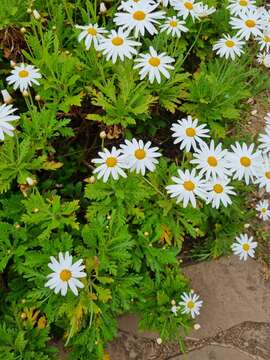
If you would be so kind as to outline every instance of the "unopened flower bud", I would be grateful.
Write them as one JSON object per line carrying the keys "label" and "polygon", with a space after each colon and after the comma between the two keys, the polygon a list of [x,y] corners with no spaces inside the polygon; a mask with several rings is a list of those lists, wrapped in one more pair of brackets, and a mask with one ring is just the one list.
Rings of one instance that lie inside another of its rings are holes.
{"label": "unopened flower bud", "polygon": [[26,313],[22,312],[20,316],[22,320],[23,318],[23,320],[26,319],[27,316]]}
{"label": "unopened flower bud", "polygon": [[107,136],[107,135],[105,131],[101,131],[99,135],[101,139],[105,139]]}
{"label": "unopened flower bud", "polygon": [[52,26],[52,30],[56,30],[56,26],[54,26],[56,25]]}
{"label": "unopened flower bud", "polygon": [[35,9],[33,11],[33,15],[36,20],[39,20],[41,17],[40,13]]}
{"label": "unopened flower bud", "polygon": [[113,219],[112,218],[111,215],[108,215],[107,218],[109,220]]}
{"label": "unopened flower bud", "polygon": [[3,99],[4,103],[7,104],[11,104],[13,101],[13,99],[9,93],[6,89],[2,90],[1,92]]}
{"label": "unopened flower bud", "polygon": [[35,97],[36,102],[37,101],[40,101],[41,99],[41,97],[38,93]]}
{"label": "unopened flower bud", "polygon": [[20,224],[16,224],[15,227],[17,229],[18,229],[22,226]]}
{"label": "unopened flower bud", "polygon": [[91,176],[89,179],[89,181],[92,185],[93,184],[97,181],[96,180],[95,176]]}
{"label": "unopened flower bud", "polygon": [[32,9],[30,8],[28,8],[27,11],[28,14],[31,14],[32,13]]}
{"label": "unopened flower bud", "polygon": [[38,213],[40,211],[39,208],[34,208],[33,211],[34,213]]}
{"label": "unopened flower bud", "polygon": [[10,66],[14,68],[15,66],[16,68],[16,62],[12,60],[10,60]]}
{"label": "unopened flower bud", "polygon": [[107,8],[104,2],[101,2],[100,5],[100,14],[105,14],[107,12]]}
{"label": "unopened flower bud", "polygon": [[71,54],[70,53],[70,51],[66,50],[65,53],[67,55]]}
{"label": "unopened flower bud", "polygon": [[162,339],[161,338],[157,338],[156,340],[157,344],[160,344],[158,345],[162,344]]}
{"label": "unopened flower bud", "polygon": [[23,298],[21,301],[21,303],[24,303],[22,304],[26,303],[26,299]]}
{"label": "unopened flower bud", "polygon": [[201,327],[201,325],[197,323],[195,325],[194,323],[194,328],[195,330],[199,330]]}
{"label": "unopened flower bud", "polygon": [[144,232],[144,236],[147,237],[149,236],[149,232],[145,231],[147,232]]}
{"label": "unopened flower bud", "polygon": [[175,306],[176,305],[176,301],[174,300],[172,300],[171,303],[171,305]]}
{"label": "unopened flower bud", "polygon": [[24,97],[28,97],[29,96],[29,92],[26,90],[25,89],[22,93],[22,94]]}
{"label": "unopened flower bud", "polygon": [[25,31],[27,31],[25,27],[21,27],[20,30],[20,32],[23,34],[27,32]]}
{"label": "unopened flower bud", "polygon": [[250,227],[250,225],[251,224],[247,223],[245,224],[244,225],[245,230],[246,229]]}
{"label": "unopened flower bud", "polygon": [[33,186],[38,182],[36,180],[31,178],[32,177],[28,177],[27,176],[26,181],[29,186]]}

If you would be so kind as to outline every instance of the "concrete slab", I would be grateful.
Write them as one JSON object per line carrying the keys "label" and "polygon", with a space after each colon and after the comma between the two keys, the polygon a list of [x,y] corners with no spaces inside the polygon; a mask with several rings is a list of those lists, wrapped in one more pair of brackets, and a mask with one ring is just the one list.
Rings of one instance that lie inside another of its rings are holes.
{"label": "concrete slab", "polygon": [[188,354],[179,356],[172,359],[173,360],[250,360],[251,358],[250,356],[237,350],[228,348],[224,348],[217,346],[208,346],[204,348],[199,350],[194,351]]}

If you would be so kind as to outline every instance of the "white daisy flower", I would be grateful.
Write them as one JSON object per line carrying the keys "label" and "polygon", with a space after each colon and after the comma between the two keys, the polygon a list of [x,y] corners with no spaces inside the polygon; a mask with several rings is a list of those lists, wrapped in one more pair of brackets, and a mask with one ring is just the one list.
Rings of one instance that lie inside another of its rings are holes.
{"label": "white daisy flower", "polygon": [[265,221],[270,219],[270,215],[269,202],[268,200],[261,200],[256,206],[256,210],[257,210],[259,214],[258,213],[259,218],[260,218]]}
{"label": "white daisy flower", "polygon": [[270,113],[267,113],[265,117],[264,116],[265,123],[266,121],[266,126],[270,126]]}
{"label": "white daisy flower", "polygon": [[229,4],[226,8],[230,11],[231,15],[235,15],[237,16],[248,11],[257,9],[256,8],[256,1],[254,0],[229,0]]}
{"label": "white daisy flower", "polygon": [[181,300],[178,304],[184,308],[180,311],[185,314],[190,314],[193,319],[198,315],[200,314],[200,308],[202,307],[203,301],[201,300],[199,300],[199,296],[195,294],[195,293],[191,291],[189,294],[185,293],[184,292],[181,296]]}
{"label": "white daisy flower", "polygon": [[154,25],[154,24],[158,24],[160,19],[163,19],[165,14],[163,11],[155,11],[158,6],[158,4],[151,5],[144,2],[140,3],[140,2],[135,5],[126,8],[125,11],[127,12],[120,12],[115,14],[115,18],[113,20],[117,26],[121,26],[125,30],[127,29],[129,32],[134,30],[134,36],[137,37],[140,35],[144,36],[146,30],[152,35],[159,33]]}
{"label": "white daisy flower", "polygon": [[178,17],[174,16],[172,17],[168,17],[163,25],[160,26],[160,28],[161,32],[162,32],[166,31],[167,35],[177,36],[179,38],[181,37],[181,33],[184,32],[188,32],[189,30],[188,28],[184,26],[185,24],[185,22],[178,19],[176,18]]}
{"label": "white daisy flower", "polygon": [[234,36],[226,35],[224,35],[224,37],[220,39],[217,43],[214,44],[213,49],[221,57],[225,57],[226,59],[230,58],[235,61],[236,56],[240,56],[244,52],[242,48],[245,43],[245,42],[241,40]]}
{"label": "white daisy flower", "polygon": [[208,125],[204,124],[198,125],[198,119],[194,119],[188,114],[187,119],[183,118],[176,123],[173,123],[171,129],[175,133],[173,133],[172,137],[175,137],[174,144],[180,143],[180,149],[188,152],[192,149],[197,151],[197,144],[201,144],[205,142],[201,139],[208,137],[209,130],[205,127]]}
{"label": "white daisy flower", "polygon": [[125,11],[130,8],[130,7],[135,6],[138,4],[153,5],[154,5],[156,4],[155,0],[129,0],[125,1],[122,1],[120,5],[119,5],[117,9],[119,10],[123,10]]}
{"label": "white daisy flower", "polygon": [[177,184],[166,186],[167,191],[170,195],[170,197],[175,198],[177,203],[183,200],[183,207],[187,207],[188,203],[191,202],[192,206],[196,208],[196,195],[205,200],[207,199],[207,193],[205,189],[205,182],[201,176],[196,175],[196,170],[192,168],[191,172],[188,170],[183,171],[179,169],[178,172],[179,177],[172,176],[172,180]]}
{"label": "white daisy flower", "polygon": [[22,63],[22,64],[15,66],[13,70],[11,72],[12,75],[8,76],[6,79],[9,85],[13,85],[14,90],[20,88],[21,93],[22,92],[26,90],[34,84],[39,85],[38,79],[42,77],[38,69],[31,65],[27,65]]}
{"label": "white daisy flower", "polygon": [[172,63],[176,60],[168,56],[164,53],[158,54],[154,48],[150,46],[149,53],[145,54],[139,54],[139,57],[133,61],[139,63],[134,66],[134,69],[140,69],[139,73],[141,80],[148,76],[150,83],[153,83],[155,79],[159,84],[161,81],[161,74],[165,76],[168,80],[170,78],[170,74],[167,69],[174,69],[174,66],[170,65]]}
{"label": "white daisy flower", "polygon": [[244,179],[247,185],[253,180],[258,170],[261,166],[262,160],[260,151],[254,151],[254,144],[252,144],[248,147],[244,142],[241,146],[237,141],[236,144],[231,146],[233,151],[228,153],[227,157],[228,165],[231,170],[234,174],[233,178],[239,180]]}
{"label": "white daisy flower", "polygon": [[264,28],[266,28],[270,26],[270,10],[268,10],[264,7],[261,7],[256,10],[259,12],[261,20],[261,22]]}
{"label": "white daisy flower", "polygon": [[189,15],[191,16],[193,20],[199,18],[199,14],[196,11],[196,5],[199,3],[195,3],[195,0],[172,0],[172,5],[174,8],[174,9],[178,11],[178,15],[183,17],[185,20]]}
{"label": "white daisy flower", "polygon": [[268,28],[264,30],[262,36],[257,39],[258,42],[260,46],[260,51],[266,50],[265,51],[268,53],[270,49],[270,28]]}
{"label": "white daisy flower", "polygon": [[64,255],[61,251],[58,256],[60,257],[58,262],[55,257],[52,256],[50,257],[51,261],[47,266],[54,272],[48,275],[49,279],[45,285],[45,287],[49,287],[50,289],[54,290],[55,294],[61,293],[62,296],[65,296],[69,287],[76,297],[78,294],[78,288],[83,288],[84,284],[77,279],[80,278],[86,277],[87,274],[83,271],[86,266],[82,265],[83,260],[81,259],[76,262],[72,265],[72,257],[67,251]]}
{"label": "white daisy flower", "polygon": [[257,56],[257,61],[258,63],[264,65],[266,68],[270,68],[270,53],[265,53],[266,52],[262,53],[259,53]]}
{"label": "white daisy flower", "polygon": [[13,131],[15,128],[9,123],[11,122],[19,119],[21,117],[13,114],[17,109],[12,106],[13,105],[4,104],[2,105],[0,105],[0,140],[4,141],[4,134],[6,134],[10,136],[13,136]]}
{"label": "white daisy flower", "polygon": [[266,154],[270,153],[270,127],[269,125],[265,127],[265,133],[263,134],[259,134],[259,136],[258,140],[261,144],[258,147],[262,152]]}
{"label": "white daisy flower", "polygon": [[91,46],[93,42],[93,44],[95,49],[98,50],[98,48],[100,41],[103,37],[103,35],[108,31],[101,27],[98,27],[98,24],[91,24],[84,26],[77,25],[74,27],[84,30],[79,34],[78,39],[79,43],[80,42],[84,39],[85,44],[87,51]]}
{"label": "white daisy flower", "polygon": [[265,187],[266,190],[269,194],[270,192],[270,157],[264,157],[261,162],[260,166],[257,170],[256,174],[255,175],[256,177],[255,184],[258,184],[260,188]]}
{"label": "white daisy flower", "polygon": [[160,4],[165,7],[169,7],[167,6],[170,5],[172,1],[173,0],[158,0],[159,4]]}
{"label": "white daisy flower", "polygon": [[125,57],[131,59],[133,55],[137,55],[137,50],[133,47],[137,46],[141,46],[141,43],[130,39],[127,33],[120,28],[118,31],[112,30],[108,37],[109,38],[104,38],[100,39],[100,44],[98,49],[101,50],[107,61],[111,59],[114,64],[119,56],[122,62]]}
{"label": "white daisy flower", "polygon": [[207,204],[211,203],[212,207],[215,208],[219,208],[222,203],[226,208],[228,204],[232,204],[232,200],[230,198],[231,195],[235,195],[237,194],[233,191],[233,187],[228,185],[230,182],[230,180],[226,178],[222,178],[216,179],[214,178],[207,182],[205,186],[205,190],[207,191]]}
{"label": "white daisy flower", "polygon": [[222,145],[221,143],[216,146],[212,139],[209,146],[205,143],[201,143],[199,149],[193,154],[194,158],[189,162],[196,165],[196,168],[200,170],[200,175],[205,174],[206,179],[209,179],[211,177],[217,177],[221,178],[231,175],[231,172],[228,170],[226,157],[227,153],[227,150],[222,150]]}
{"label": "white daisy flower", "polygon": [[262,26],[259,12],[256,10],[250,10],[239,14],[239,18],[235,17],[231,18],[230,25],[232,25],[232,28],[238,30],[237,34],[241,39],[244,38],[245,40],[249,40],[251,36],[258,37],[262,35]]}
{"label": "white daisy flower", "polygon": [[216,8],[212,7],[209,8],[207,4],[200,3],[196,3],[194,9],[195,9],[196,17],[198,16],[200,18],[204,18],[216,12]]}
{"label": "white daisy flower", "polygon": [[152,142],[148,141],[145,145],[142,140],[137,141],[134,137],[131,141],[125,139],[125,144],[120,145],[121,148],[129,168],[132,171],[136,171],[137,174],[142,173],[140,174],[145,175],[146,169],[150,171],[154,171],[156,166],[158,162],[157,158],[161,156],[161,153],[157,152],[158,147],[150,147]]}
{"label": "white daisy flower", "polygon": [[93,159],[92,162],[99,165],[93,172],[94,174],[98,173],[97,177],[98,179],[103,178],[103,182],[107,182],[108,178],[112,176],[114,180],[118,180],[120,175],[121,176],[126,178],[127,176],[123,169],[128,168],[127,164],[125,160],[125,156],[121,155],[121,150],[117,150],[114,146],[111,151],[110,151],[105,148],[103,152],[99,152],[98,154],[100,158]]}
{"label": "white daisy flower", "polygon": [[248,235],[246,234],[240,234],[240,236],[236,238],[237,242],[233,243],[231,247],[234,254],[239,256],[241,261],[242,260],[246,261],[247,260],[249,256],[253,258],[255,254],[255,250],[254,250],[257,246],[257,242],[253,242],[253,237],[248,237]]}

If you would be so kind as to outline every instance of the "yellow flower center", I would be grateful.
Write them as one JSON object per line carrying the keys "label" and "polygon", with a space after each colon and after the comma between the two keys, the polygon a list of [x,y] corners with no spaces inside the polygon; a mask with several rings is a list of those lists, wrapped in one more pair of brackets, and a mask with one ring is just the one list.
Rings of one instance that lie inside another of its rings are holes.
{"label": "yellow flower center", "polygon": [[270,180],[270,171],[267,171],[265,174],[266,178]]}
{"label": "yellow flower center", "polygon": [[231,40],[227,40],[225,43],[226,46],[230,48],[234,47],[235,46],[235,42]]}
{"label": "yellow flower center", "polygon": [[195,305],[193,301],[189,301],[187,304],[187,306],[191,311],[195,306]]}
{"label": "yellow flower center", "polygon": [[256,26],[256,22],[254,20],[250,19],[249,19],[245,21],[246,26],[250,28],[252,28]]}
{"label": "yellow flower center", "polygon": [[87,29],[87,33],[90,35],[95,36],[97,35],[97,30],[94,28],[91,27]]}
{"label": "yellow flower center", "polygon": [[116,46],[121,46],[124,42],[123,38],[119,37],[116,37],[112,39],[112,44]]}
{"label": "yellow flower center", "polygon": [[270,36],[264,36],[264,41],[266,42],[270,42]]}
{"label": "yellow flower center", "polygon": [[218,163],[216,158],[213,156],[209,156],[207,160],[208,164],[212,167],[216,167]]}
{"label": "yellow flower center", "polygon": [[185,2],[184,5],[186,8],[186,9],[191,10],[193,9],[193,4],[190,2]]}
{"label": "yellow flower center", "polygon": [[217,184],[216,183],[213,187],[213,190],[217,193],[219,194],[223,192],[224,190],[222,186],[223,185]]}
{"label": "yellow flower center", "polygon": [[240,6],[247,6],[248,5],[248,1],[246,0],[240,0],[239,3]]}
{"label": "yellow flower center", "polygon": [[134,11],[133,18],[134,19],[138,21],[141,21],[145,19],[146,15],[143,11],[136,11],[135,13]]}
{"label": "yellow flower center", "polygon": [[187,128],[186,131],[186,135],[189,137],[194,137],[196,134],[196,130],[195,129],[190,127],[191,128]]}
{"label": "yellow flower center", "polygon": [[183,183],[183,188],[184,186],[185,190],[189,191],[193,191],[195,188],[195,184],[191,181],[186,181]]}
{"label": "yellow flower center", "polygon": [[245,251],[249,251],[250,249],[250,245],[246,243],[245,242],[242,246],[243,250]]}
{"label": "yellow flower center", "polygon": [[72,275],[70,270],[65,269],[61,271],[60,274],[60,278],[62,281],[66,281],[70,280],[70,279]]}
{"label": "yellow flower center", "polygon": [[245,167],[249,167],[251,165],[251,161],[250,158],[243,156],[245,157],[241,157],[240,160],[240,164]]}
{"label": "yellow flower center", "polygon": [[262,213],[266,213],[267,209],[266,208],[262,208],[261,211]]}
{"label": "yellow flower center", "polygon": [[18,75],[19,73],[19,77],[24,78],[29,76],[29,72],[26,70],[23,70],[19,71]]}
{"label": "yellow flower center", "polygon": [[171,27],[177,27],[178,24],[177,21],[173,20],[171,21],[169,22],[171,23],[169,23]]}
{"label": "yellow flower center", "polygon": [[115,157],[109,157],[106,159],[106,163],[107,167],[111,167],[110,168],[114,167],[117,163],[117,158]]}
{"label": "yellow flower center", "polygon": [[134,154],[137,159],[140,160],[144,159],[146,157],[146,153],[144,149],[137,149]]}
{"label": "yellow flower center", "polygon": [[151,57],[149,60],[149,64],[154,67],[158,67],[160,64],[160,59],[157,57]]}

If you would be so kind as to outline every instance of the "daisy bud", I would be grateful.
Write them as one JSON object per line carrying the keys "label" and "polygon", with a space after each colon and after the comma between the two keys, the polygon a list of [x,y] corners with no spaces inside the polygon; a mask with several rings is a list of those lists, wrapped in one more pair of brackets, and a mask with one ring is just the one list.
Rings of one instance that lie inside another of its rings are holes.
{"label": "daisy bud", "polygon": [[35,9],[33,11],[33,15],[36,20],[39,20],[41,17],[40,13]]}
{"label": "daisy bud", "polygon": [[15,66],[16,68],[16,62],[12,60],[10,62],[10,66],[14,68]]}
{"label": "daisy bud", "polygon": [[172,300],[171,303],[172,306],[175,306],[176,304],[175,300]]}
{"label": "daisy bud", "polygon": [[93,184],[97,181],[96,180],[95,176],[91,176],[89,179],[89,181],[92,185]]}
{"label": "daisy bud", "polygon": [[26,90],[25,89],[22,93],[22,94],[24,97],[28,97],[29,96],[29,92]]}
{"label": "daisy bud", "polygon": [[52,30],[56,30],[56,26],[54,26],[56,25],[52,26]]}
{"label": "daisy bud", "polygon": [[4,103],[7,104],[11,104],[13,101],[13,99],[9,93],[6,89],[2,90],[1,92],[3,99]]}
{"label": "daisy bud", "polygon": [[107,135],[105,131],[101,131],[99,135],[101,139],[105,139],[107,136]]}
{"label": "daisy bud", "polygon": [[199,330],[201,328],[200,324],[196,323],[195,325],[194,323],[194,328],[195,330]]}
{"label": "daisy bud", "polygon": [[250,224],[248,223],[247,222],[244,226],[245,230],[246,229],[250,227]]}
{"label": "daisy bud", "polygon": [[162,339],[161,338],[157,338],[156,340],[157,344],[160,344],[158,345],[162,344]]}
{"label": "daisy bud", "polygon": [[67,55],[71,54],[70,53],[70,51],[66,50],[65,53]]}
{"label": "daisy bud", "polygon": [[30,8],[28,8],[27,11],[28,14],[31,14],[32,13],[32,9]]}
{"label": "daisy bud", "polygon": [[11,254],[11,250],[7,250],[7,254],[10,255]]}
{"label": "daisy bud", "polygon": [[41,99],[41,97],[38,93],[35,97],[36,102],[37,101],[40,101]]}
{"label": "daisy bud", "polygon": [[38,182],[36,180],[29,177],[28,178],[27,176],[26,181],[29,186],[33,186]]}
{"label": "daisy bud", "polygon": [[15,227],[17,229],[18,229],[22,226],[20,224],[16,224]]}
{"label": "daisy bud", "polygon": [[107,217],[108,220],[111,220],[112,218],[109,214]]}
{"label": "daisy bud", "polygon": [[34,208],[33,211],[34,213],[38,213],[40,211],[39,208]]}
{"label": "daisy bud", "polygon": [[20,317],[22,318],[20,319],[24,319],[22,320],[26,319],[27,316],[26,313],[22,312],[24,313],[21,313]]}
{"label": "daisy bud", "polygon": [[144,236],[147,237],[149,236],[149,232],[145,231],[147,232],[144,232]]}
{"label": "daisy bud", "polygon": [[26,299],[23,298],[21,301],[21,303],[24,303],[22,304],[26,303]]}
{"label": "daisy bud", "polygon": [[106,6],[104,2],[101,2],[100,5],[100,14],[104,14],[108,11],[107,10]]}
{"label": "daisy bud", "polygon": [[27,32],[25,31],[27,31],[25,27],[21,27],[20,30],[20,32],[23,34]]}

